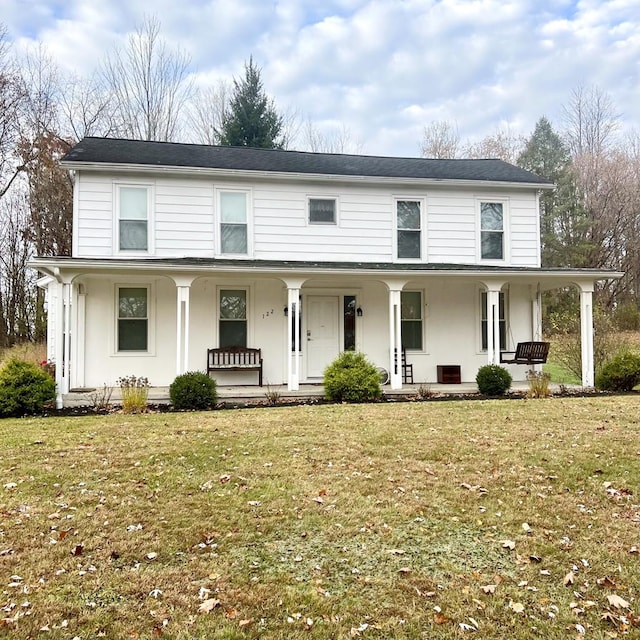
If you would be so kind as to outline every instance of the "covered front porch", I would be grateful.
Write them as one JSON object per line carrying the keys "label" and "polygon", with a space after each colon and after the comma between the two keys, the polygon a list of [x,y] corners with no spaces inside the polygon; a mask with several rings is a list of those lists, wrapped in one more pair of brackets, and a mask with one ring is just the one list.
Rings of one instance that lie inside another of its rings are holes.
{"label": "covered front porch", "polygon": [[[452,387],[452,393],[474,392],[477,369],[484,364],[500,364],[500,351],[513,351],[519,342],[542,339],[541,295],[544,290],[574,285],[580,293],[583,387],[593,387],[593,336],[592,297],[596,281],[619,274],[589,270],[552,270],[440,265],[321,264],[220,260],[101,260],[40,258],[33,264],[48,275],[50,359],[56,363],[59,407],[75,400],[71,390],[117,386],[118,378],[133,375],[147,377],[158,402],[176,375],[192,370],[205,370],[207,348],[237,344],[262,349],[265,385],[284,398],[320,394],[323,370],[343,349],[361,350],[372,363],[390,373],[384,393],[413,393],[419,386]],[[255,387],[255,372],[221,372],[215,376],[223,397],[239,395],[264,396],[266,388]],[[404,349],[413,369],[413,386],[403,381],[400,353]],[[507,365],[516,383],[525,382],[527,366]],[[442,377],[443,369],[458,372],[457,385]]]}

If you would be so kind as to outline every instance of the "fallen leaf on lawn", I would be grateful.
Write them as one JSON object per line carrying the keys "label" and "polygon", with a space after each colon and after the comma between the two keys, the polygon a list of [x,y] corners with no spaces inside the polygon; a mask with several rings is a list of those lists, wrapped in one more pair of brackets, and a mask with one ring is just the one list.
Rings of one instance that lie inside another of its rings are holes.
{"label": "fallen leaf on lawn", "polygon": [[530,555],[529,558],[532,562],[539,563],[543,560],[542,559],[540,556],[533,555]]}
{"label": "fallen leaf on lawn", "polygon": [[575,580],[575,576],[573,572],[571,570],[570,572],[566,574],[563,580],[563,584],[566,586],[571,585],[573,585]]}
{"label": "fallen leaf on lawn", "polygon": [[497,586],[496,584],[489,584],[481,587],[484,593],[487,594],[494,594]]}
{"label": "fallen leaf on lawn", "polygon": [[634,545],[629,549],[629,553],[633,554],[637,554],[640,553],[638,546]]}
{"label": "fallen leaf on lawn", "polygon": [[324,499],[320,496],[317,496],[312,499],[315,503],[322,504],[324,503]]}
{"label": "fallen leaf on lawn", "polygon": [[150,552],[146,554],[145,558],[150,561],[156,559],[158,555],[156,552]]}
{"label": "fallen leaf on lawn", "polygon": [[525,532],[530,532],[531,530],[531,528],[529,524],[525,522],[521,524],[522,528]]}
{"label": "fallen leaf on lawn", "polygon": [[434,622],[435,624],[440,625],[447,623],[449,621],[448,617],[441,613],[436,613],[434,617]]}
{"label": "fallen leaf on lawn", "polygon": [[319,496],[326,496],[327,494],[328,493],[326,488],[322,488],[318,493]]}
{"label": "fallen leaf on lawn", "polygon": [[78,556],[82,555],[83,551],[83,545],[81,544],[77,544],[73,549],[71,553],[72,553],[73,556]]}
{"label": "fallen leaf on lawn", "polygon": [[510,609],[514,611],[516,613],[520,613],[524,612],[524,605],[521,603],[510,600],[508,605]]}
{"label": "fallen leaf on lawn", "polygon": [[610,594],[612,595],[607,595],[607,599],[610,605],[616,608],[630,608],[630,603],[625,600],[621,597],[616,594]]}
{"label": "fallen leaf on lawn", "polygon": [[543,569],[541,570],[540,571],[540,575],[548,576],[552,575],[551,574],[550,570]]}
{"label": "fallen leaf on lawn", "polygon": [[511,550],[514,550],[516,545],[515,541],[506,539],[501,541],[502,545],[503,548],[507,548]]}
{"label": "fallen leaf on lawn", "polygon": [[260,506],[260,501],[252,500],[250,501],[248,501],[248,505],[253,506]]}
{"label": "fallen leaf on lawn", "polygon": [[412,569],[409,567],[402,567],[397,571],[402,574],[407,574],[412,572]]}
{"label": "fallen leaf on lawn", "polygon": [[477,627],[475,627],[465,623],[459,623],[460,629],[464,631],[473,631],[473,632],[477,631]]}
{"label": "fallen leaf on lawn", "polygon": [[615,582],[608,577],[603,577],[605,578],[598,578],[596,581],[598,585],[598,586],[611,588],[615,587]]}
{"label": "fallen leaf on lawn", "polygon": [[229,482],[231,478],[232,477],[228,474],[221,474],[219,478],[220,483],[224,484]]}
{"label": "fallen leaf on lawn", "polygon": [[221,603],[219,599],[210,598],[202,602],[198,609],[200,613],[207,613],[211,611]]}
{"label": "fallen leaf on lawn", "polygon": [[246,619],[239,621],[238,625],[242,628],[246,627],[252,624],[253,623],[253,619]]}
{"label": "fallen leaf on lawn", "polygon": [[404,550],[400,549],[390,549],[386,552],[394,555],[402,555],[406,553]]}

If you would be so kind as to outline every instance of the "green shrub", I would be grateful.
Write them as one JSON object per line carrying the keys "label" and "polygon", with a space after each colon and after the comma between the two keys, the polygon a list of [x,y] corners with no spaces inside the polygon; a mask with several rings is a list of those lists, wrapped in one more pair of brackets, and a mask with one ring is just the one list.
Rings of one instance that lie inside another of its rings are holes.
{"label": "green shrub", "polygon": [[491,396],[500,396],[505,394],[510,387],[512,382],[512,378],[509,372],[503,367],[496,365],[486,365],[479,368],[476,376],[476,380],[480,393]]}
{"label": "green shrub", "polygon": [[176,409],[206,409],[215,405],[217,400],[217,388],[215,380],[211,378],[203,372],[194,371],[182,374],[176,377],[169,389],[169,393],[171,402]]}
{"label": "green shrub", "polygon": [[19,360],[11,357],[0,372],[0,417],[19,416],[41,412],[47,404],[53,402],[56,396],[56,384],[52,377],[46,373],[36,364]]}
{"label": "green shrub", "polygon": [[606,362],[597,373],[595,382],[598,389],[612,391],[630,391],[640,383],[640,354],[629,352],[620,353]]}
{"label": "green shrub", "polygon": [[336,402],[369,402],[379,399],[382,394],[380,382],[380,374],[374,365],[367,360],[363,354],[353,351],[344,351],[324,370],[324,380],[325,396],[330,400]]}

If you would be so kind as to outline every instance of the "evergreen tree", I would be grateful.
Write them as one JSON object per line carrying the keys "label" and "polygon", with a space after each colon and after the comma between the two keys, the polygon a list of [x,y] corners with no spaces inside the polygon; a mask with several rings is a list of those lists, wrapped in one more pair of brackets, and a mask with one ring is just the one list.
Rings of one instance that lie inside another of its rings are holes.
{"label": "evergreen tree", "polygon": [[249,61],[245,66],[245,77],[239,81],[234,78],[234,86],[229,108],[223,118],[220,140],[222,145],[235,146],[245,146],[257,148],[282,148],[283,144],[281,134],[283,126],[283,119],[277,112],[272,100],[268,97],[264,91],[260,75],[260,68],[255,65],[251,57]]}
{"label": "evergreen tree", "polygon": [[541,117],[518,159],[518,165],[538,175],[552,180],[556,185],[556,190],[543,192],[540,199],[542,258],[542,266],[565,266],[582,267],[586,258],[587,249],[585,245],[587,228],[585,213],[578,196],[570,153],[567,146],[546,117]]}

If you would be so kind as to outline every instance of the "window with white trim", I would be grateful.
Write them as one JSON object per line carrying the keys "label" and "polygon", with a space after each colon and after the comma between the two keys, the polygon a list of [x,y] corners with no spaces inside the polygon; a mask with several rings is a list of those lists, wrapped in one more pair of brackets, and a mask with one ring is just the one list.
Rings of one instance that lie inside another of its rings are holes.
{"label": "window with white trim", "polygon": [[396,207],[397,249],[397,257],[403,259],[421,259],[421,228],[422,224],[421,215],[421,200],[396,200]]}
{"label": "window with white trim", "polygon": [[480,230],[481,258],[484,260],[504,260],[505,256],[504,238],[505,234],[504,205],[500,202],[480,202]]}
{"label": "window with white trim", "polygon": [[248,254],[248,230],[247,193],[240,191],[220,191],[219,195],[221,254]]}
{"label": "window with white trim", "polygon": [[117,291],[117,352],[138,351],[147,351],[149,340],[148,334],[149,324],[149,288],[142,286],[120,286]]}
{"label": "window with white trim", "polygon": [[141,186],[118,185],[116,190],[117,196],[118,228],[118,246],[120,251],[147,251],[149,243],[148,238],[149,206],[149,187]]}
{"label": "window with white trim", "polygon": [[401,337],[402,345],[405,349],[423,351],[423,312],[422,291],[401,291]]}
{"label": "window with white trim", "polygon": [[336,198],[309,198],[309,224],[336,224]]}
{"label": "window with white trim", "polygon": [[221,289],[219,292],[219,347],[238,346],[247,347],[247,289]]}

